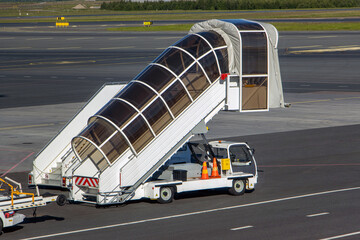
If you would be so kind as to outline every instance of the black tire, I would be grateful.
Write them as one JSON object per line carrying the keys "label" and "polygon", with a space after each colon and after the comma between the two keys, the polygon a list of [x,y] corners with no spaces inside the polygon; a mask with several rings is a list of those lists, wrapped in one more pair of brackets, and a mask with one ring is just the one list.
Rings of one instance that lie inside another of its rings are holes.
{"label": "black tire", "polygon": [[0,220],[0,235],[2,235],[3,231],[3,223],[1,219]]}
{"label": "black tire", "polygon": [[157,201],[162,204],[167,203],[171,203],[173,201],[174,197],[174,188],[172,187],[167,186],[165,187],[161,187],[160,190],[160,195]]}
{"label": "black tire", "polygon": [[232,195],[236,196],[243,195],[246,189],[246,184],[244,180],[239,179],[235,179],[234,178],[233,183],[231,188],[229,188],[229,193]]}
{"label": "black tire", "polygon": [[56,202],[59,206],[63,206],[67,203],[67,199],[65,195],[61,194],[56,198]]}

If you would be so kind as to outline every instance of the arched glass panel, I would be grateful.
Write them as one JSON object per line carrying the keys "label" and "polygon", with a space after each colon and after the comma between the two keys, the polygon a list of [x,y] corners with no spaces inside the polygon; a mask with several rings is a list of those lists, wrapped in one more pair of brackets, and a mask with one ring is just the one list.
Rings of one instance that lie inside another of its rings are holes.
{"label": "arched glass panel", "polygon": [[228,55],[227,48],[222,48],[224,49],[219,49],[215,51],[215,52],[217,56],[221,72],[222,73],[229,73],[229,66]]}
{"label": "arched glass panel", "polygon": [[210,31],[208,32],[203,32],[197,33],[200,35],[206,38],[207,41],[211,44],[213,48],[221,47],[222,46],[226,46],[225,40],[221,37],[222,36],[214,31]]}
{"label": "arched glass panel", "polygon": [[261,32],[248,32],[246,33],[241,33],[242,43],[242,55],[243,73],[244,75],[249,74],[267,74],[267,38],[265,33]]}
{"label": "arched glass panel", "polygon": [[198,58],[210,50],[211,50],[210,46],[207,44],[205,40],[200,37],[196,35],[188,35],[174,45],[177,46],[187,51],[191,54],[196,58]]}
{"label": "arched glass panel", "polygon": [[210,53],[198,61],[201,64],[205,71],[211,82],[213,82],[218,79],[218,78],[220,75],[216,59],[212,51]]}
{"label": "arched glass panel", "polygon": [[140,110],[144,108],[155,96],[155,94],[151,89],[140,83],[135,82],[131,82],[133,83],[128,84],[126,88],[117,95],[115,96],[118,98],[124,99],[132,104],[138,109]]}
{"label": "arched glass panel", "polygon": [[199,65],[196,62],[192,67],[185,72],[181,77],[181,81],[183,82],[190,94],[194,100],[210,85],[207,79]]}
{"label": "arched glass panel", "polygon": [[140,152],[154,137],[150,131],[148,126],[142,116],[141,115],[136,118],[124,129],[124,133],[130,141],[136,152]]}
{"label": "arched glass panel", "polygon": [[223,20],[223,21],[232,23],[233,24],[237,27],[239,31],[244,30],[263,30],[262,26],[260,24],[253,22],[248,21],[243,19],[231,19],[227,20]]}
{"label": "arched glass panel", "polygon": [[182,85],[179,81],[176,81],[173,85],[168,88],[162,95],[162,96],[171,110],[174,116],[177,117],[186,107],[190,105],[191,101]]}
{"label": "arched glass panel", "polygon": [[138,76],[137,80],[141,81],[148,84],[149,85],[157,91],[159,92],[162,90],[167,86],[172,83],[175,78],[172,73],[162,67],[155,65],[150,65],[146,70],[142,72],[142,74]]}
{"label": "arched glass panel", "polygon": [[77,137],[73,139],[73,146],[75,150],[80,158],[81,162],[87,159],[88,158],[95,164],[98,169],[103,169],[107,167],[108,163],[102,153],[90,142],[85,139]]}
{"label": "arched glass panel", "polygon": [[118,132],[115,135],[101,147],[101,149],[107,157],[110,162],[113,163],[127,148],[128,150],[128,145],[126,141],[122,135]]}
{"label": "arched glass panel", "polygon": [[186,53],[185,52],[175,48],[169,48],[160,56],[153,62],[155,62],[167,67],[177,75],[178,75],[184,71],[194,60]]}
{"label": "arched glass panel", "polygon": [[267,82],[268,82],[266,77],[247,77],[242,79],[242,109],[245,110],[250,110],[267,109]]}
{"label": "arched glass panel", "polygon": [[147,120],[150,124],[153,130],[156,134],[156,135],[160,133],[172,120],[171,116],[162,100],[158,98],[158,99],[153,102],[143,113],[143,114]]}
{"label": "arched glass panel", "polygon": [[79,135],[84,137],[90,140],[99,146],[100,145],[113,134],[116,130],[111,124],[102,119],[98,118],[97,118],[80,133]]}
{"label": "arched glass panel", "polygon": [[[112,100],[96,114],[100,115],[108,119],[121,128],[129,122],[137,113],[137,111],[132,107],[128,104],[122,101],[118,100]],[[94,117],[89,121],[91,122],[96,117]]]}

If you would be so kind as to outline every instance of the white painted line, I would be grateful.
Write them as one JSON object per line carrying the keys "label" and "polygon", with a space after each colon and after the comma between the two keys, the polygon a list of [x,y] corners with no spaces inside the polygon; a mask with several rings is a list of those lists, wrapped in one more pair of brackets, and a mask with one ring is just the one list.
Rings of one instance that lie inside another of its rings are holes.
{"label": "white painted line", "polygon": [[48,37],[46,38],[31,38],[25,39],[29,41],[38,40],[50,40],[54,39],[50,37],[51,38]]}
{"label": "white painted line", "polygon": [[342,88],[348,88],[350,86],[344,85],[340,85],[337,87]]}
{"label": "white painted line", "polygon": [[310,217],[308,218],[314,217],[326,215],[331,214],[328,212],[324,212],[322,213],[313,214],[309,215],[306,215],[306,217]]}
{"label": "white painted line", "polygon": [[69,38],[65,40],[71,40],[69,41],[76,40],[89,40],[94,38],[92,37],[81,37],[83,38],[79,37],[81,38]]}
{"label": "white painted line", "polygon": [[55,76],[51,76],[52,79],[57,79],[59,77]]}
{"label": "white painted line", "polygon": [[355,232],[341,235],[331,237],[327,238],[320,239],[323,240],[331,240],[336,239],[343,238],[351,236],[358,235],[360,234],[360,230],[359,232]]}
{"label": "white painted line", "polygon": [[305,87],[309,87],[311,85],[307,84],[302,84],[299,86]]}
{"label": "white painted line", "polygon": [[310,197],[323,195],[344,192],[349,191],[360,190],[360,187],[352,187],[354,188],[349,188],[333,190],[321,192],[314,193],[283,198],[258,202],[241,205],[237,205],[226,207],[216,209],[212,209],[194,212],[186,213],[175,215],[166,216],[157,218],[147,219],[136,221],[116,224],[96,227],[76,230],[46,235],[31,237],[22,240],[27,240],[47,238],[51,237],[67,235],[78,233],[91,231],[111,228],[125,226],[133,225],[143,223],[152,222],[170,219],[190,216],[203,214],[222,211],[254,206],[280,202],[285,201]]}
{"label": "white painted line", "polygon": [[25,78],[31,78],[33,76],[24,75],[26,76],[22,76]]}
{"label": "white painted line", "polygon": [[250,226],[246,226],[235,228],[229,229],[233,231],[246,229],[254,227],[252,226],[248,225]]}

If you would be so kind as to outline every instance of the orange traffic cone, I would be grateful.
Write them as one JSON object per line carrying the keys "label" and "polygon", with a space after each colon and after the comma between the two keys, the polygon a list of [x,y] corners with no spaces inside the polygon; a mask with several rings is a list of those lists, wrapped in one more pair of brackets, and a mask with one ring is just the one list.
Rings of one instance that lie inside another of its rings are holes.
{"label": "orange traffic cone", "polygon": [[207,167],[207,164],[204,160],[202,170],[202,175],[200,179],[209,179]]}
{"label": "orange traffic cone", "polygon": [[216,158],[214,156],[213,161],[213,166],[212,173],[210,177],[213,178],[220,178],[221,176],[219,174],[217,164]]}

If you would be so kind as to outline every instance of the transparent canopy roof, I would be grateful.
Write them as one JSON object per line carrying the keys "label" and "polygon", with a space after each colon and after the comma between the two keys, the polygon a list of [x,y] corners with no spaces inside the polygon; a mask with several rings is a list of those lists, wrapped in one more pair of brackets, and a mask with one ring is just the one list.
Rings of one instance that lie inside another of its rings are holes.
{"label": "transparent canopy roof", "polygon": [[[99,170],[103,170],[114,162],[128,149],[137,155],[170,124],[177,118],[213,84],[218,81],[222,73],[229,73],[228,47],[222,35],[214,31],[205,31],[187,35],[168,48],[139,74],[107,104],[93,116],[89,120],[89,124],[72,142],[73,149],[82,162],[88,158],[97,166]],[[240,30],[255,30],[255,32],[249,32],[241,33],[243,44],[243,75],[267,75],[267,37],[265,33],[260,25],[256,23],[233,20],[232,23]],[[255,79],[248,77],[249,83],[266,85],[266,76],[259,76]]]}

